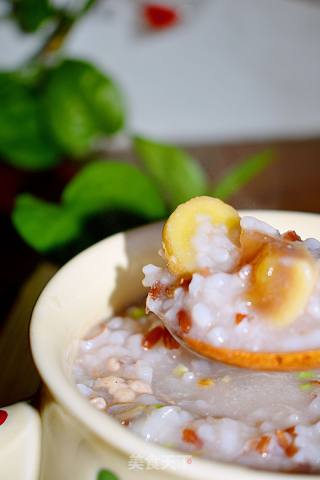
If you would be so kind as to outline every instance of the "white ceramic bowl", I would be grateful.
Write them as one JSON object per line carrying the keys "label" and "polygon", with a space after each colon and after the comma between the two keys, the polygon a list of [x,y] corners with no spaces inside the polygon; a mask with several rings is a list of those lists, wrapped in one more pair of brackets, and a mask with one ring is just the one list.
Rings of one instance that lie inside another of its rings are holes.
{"label": "white ceramic bowl", "polygon": [[[192,462],[185,465],[175,462],[162,469],[136,469],[139,456],[147,458],[163,458],[180,453],[144,441],[120,425],[112,418],[98,411],[83,398],[74,385],[71,373],[72,362],[76,351],[77,341],[89,328],[103,319],[142,298],[145,292],[141,284],[142,276],[141,267],[148,262],[159,263],[158,251],[161,239],[161,224],[154,224],[108,238],[81,253],[62,268],[49,283],[39,298],[33,314],[31,329],[31,342],[34,359],[46,388],[41,411],[43,431],[41,480],[96,480],[99,469],[105,468],[113,472],[120,480],[141,479],[174,479],[178,478],[232,480],[269,479],[291,477],[291,475],[255,471],[240,466],[209,461],[193,457]],[[270,223],[281,230],[295,229],[303,237],[320,237],[320,216],[293,212],[250,211],[246,212]],[[307,479],[308,475],[301,475],[298,479]]]}

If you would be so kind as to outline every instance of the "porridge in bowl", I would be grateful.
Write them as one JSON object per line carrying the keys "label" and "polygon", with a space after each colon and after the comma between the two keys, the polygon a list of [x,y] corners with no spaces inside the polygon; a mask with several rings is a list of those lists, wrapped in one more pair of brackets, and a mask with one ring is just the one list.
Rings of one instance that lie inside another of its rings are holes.
{"label": "porridge in bowl", "polygon": [[[181,346],[174,336],[191,338],[233,351],[292,353],[317,349],[320,343],[318,328],[320,313],[318,260],[320,244],[315,240],[302,240],[293,232],[282,234],[270,226],[250,217],[240,219],[230,206],[212,218],[210,208],[192,204],[196,215],[187,222],[187,234],[183,229],[183,216],[172,230],[178,234],[178,248],[175,238],[170,238],[170,218],[164,230],[164,257],[168,266],[144,266],[144,283],[149,289],[146,314],[144,306],[132,306],[121,314],[101,323],[81,340],[74,368],[74,375],[78,388],[93,406],[111,415],[127,428],[149,441],[211,459],[234,462],[256,468],[277,471],[312,472],[320,471],[320,370],[272,371],[241,368],[202,358]],[[293,299],[286,293],[289,288],[294,294]]]}

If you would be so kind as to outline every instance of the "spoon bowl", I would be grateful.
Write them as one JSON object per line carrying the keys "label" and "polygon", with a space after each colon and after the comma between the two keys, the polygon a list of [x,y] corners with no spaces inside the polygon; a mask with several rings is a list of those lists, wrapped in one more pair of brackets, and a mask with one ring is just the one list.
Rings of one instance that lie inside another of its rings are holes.
{"label": "spoon bowl", "polygon": [[218,361],[238,367],[259,370],[284,371],[304,370],[320,368],[320,350],[312,350],[285,352],[252,352],[244,350],[236,350],[220,347],[215,347],[207,343],[192,338],[185,334],[180,341],[193,351],[209,359]]}
{"label": "spoon bowl", "polygon": [[165,327],[181,346],[187,349],[192,353],[209,360],[217,361],[238,367],[255,370],[276,371],[299,371],[320,368],[320,349],[285,352],[256,352],[245,350],[236,349],[236,350],[223,347],[216,347],[210,344],[194,338],[187,334],[180,335],[177,331],[175,331],[168,325],[163,316],[159,316]]}

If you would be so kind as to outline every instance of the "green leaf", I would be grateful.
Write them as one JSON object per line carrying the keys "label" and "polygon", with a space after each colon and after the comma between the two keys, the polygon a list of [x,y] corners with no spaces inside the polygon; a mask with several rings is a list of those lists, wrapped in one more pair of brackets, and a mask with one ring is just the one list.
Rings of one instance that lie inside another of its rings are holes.
{"label": "green leaf", "polygon": [[50,4],[49,0],[12,0],[13,8],[13,13],[20,26],[24,31],[29,32],[34,32],[53,16],[54,10]]}
{"label": "green leaf", "polygon": [[170,208],[173,209],[179,204],[195,196],[202,195],[206,193],[207,184],[205,175],[199,164],[189,155],[182,150],[176,147],[145,139],[141,137],[134,137],[134,147],[146,170],[154,180]]}
{"label": "green leaf", "polygon": [[13,211],[12,218],[14,224],[18,232],[26,242],[36,250],[43,253],[51,251],[75,239],[78,235],[81,229],[80,224],[75,216],[67,210],[57,205],[46,202],[36,198],[29,194],[22,194],[17,197],[15,207]]}
{"label": "green leaf", "polygon": [[223,200],[227,200],[234,194],[250,182],[254,178],[264,170],[266,169],[269,164],[273,161],[273,152],[270,150],[266,150],[257,154],[244,161],[239,165],[229,170],[219,183],[216,185],[211,193],[212,196],[217,197]]}
{"label": "green leaf", "polygon": [[141,215],[150,220],[163,218],[167,213],[163,202],[157,190],[149,178],[133,165],[114,161],[96,161],[83,168],[77,176],[68,184],[63,193],[62,198],[63,203],[80,218],[88,216],[109,209],[121,209]]}
{"label": "green leaf", "polygon": [[43,124],[41,108],[40,103],[29,88],[23,84],[19,77],[18,73],[10,73],[2,72],[0,75],[0,154],[4,161],[12,165],[20,168],[33,170],[49,168],[55,165],[58,161],[58,153],[57,148],[51,139]]}
{"label": "green leaf", "polygon": [[98,479],[96,480],[119,480],[117,475],[116,475],[112,472],[110,470],[104,469],[99,471],[96,478]]}
{"label": "green leaf", "polygon": [[118,87],[111,79],[89,63],[83,61],[70,59],[64,61],[51,72],[44,94],[44,106],[49,127],[57,142],[68,153],[80,157],[89,152],[98,140],[104,136],[113,134],[121,129],[124,125],[125,115],[122,96]]}

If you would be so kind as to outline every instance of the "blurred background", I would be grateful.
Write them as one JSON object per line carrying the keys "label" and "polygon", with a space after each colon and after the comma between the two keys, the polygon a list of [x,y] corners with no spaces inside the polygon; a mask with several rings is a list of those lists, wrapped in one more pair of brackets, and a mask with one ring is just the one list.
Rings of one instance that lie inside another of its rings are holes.
{"label": "blurred background", "polygon": [[320,42],[320,2],[312,0],[169,0],[156,1],[132,0],[0,0],[0,216],[1,246],[0,359],[4,365],[0,386],[0,406],[32,396],[38,388],[39,380],[32,366],[28,344],[28,325],[33,306],[43,286],[61,265],[82,249],[112,233],[164,218],[181,202],[195,195],[204,194],[218,196],[239,208],[267,208],[319,212],[320,148],[320,64],[318,51]]}

